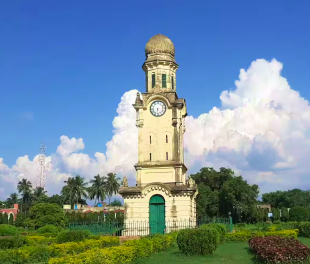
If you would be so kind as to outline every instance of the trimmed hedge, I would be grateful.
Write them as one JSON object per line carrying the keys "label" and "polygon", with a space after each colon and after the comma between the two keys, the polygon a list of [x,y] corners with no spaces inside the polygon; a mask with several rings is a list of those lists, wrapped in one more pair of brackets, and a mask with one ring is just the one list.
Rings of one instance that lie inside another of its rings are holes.
{"label": "trimmed hedge", "polygon": [[20,231],[14,226],[6,224],[0,224],[0,236],[13,236],[20,235]]}
{"label": "trimmed hedge", "polygon": [[255,237],[268,237],[273,236],[287,238],[297,238],[297,237],[299,230],[297,229],[293,230],[290,230],[274,231],[260,232],[262,231],[253,232],[247,231],[243,231],[231,233],[227,233],[226,236],[226,241],[247,241]]}
{"label": "trimmed hedge", "polygon": [[156,252],[170,248],[173,245],[175,236],[171,235],[157,235],[155,236],[142,238],[139,240],[131,240],[126,242],[120,246],[101,249],[94,249],[88,250],[80,254],[72,256],[67,256],[59,258],[51,258],[47,264],[74,264],[97,263],[113,264],[126,263],[130,263],[136,259],[147,257]]}
{"label": "trimmed hedge", "polygon": [[91,232],[88,230],[74,230],[70,231],[64,231],[60,232],[57,236],[57,243],[60,244],[68,242],[79,242],[89,238],[92,236]]}
{"label": "trimmed hedge", "polygon": [[216,249],[220,243],[220,235],[218,231],[214,228],[210,228],[204,227],[206,228],[192,229],[186,229],[180,230],[177,239],[177,244],[181,252],[186,255],[205,255],[212,254]]}
{"label": "trimmed hedge", "polygon": [[74,255],[90,249],[97,250],[108,246],[112,246],[119,245],[119,237],[101,237],[98,239],[94,239],[86,240],[83,242],[72,242],[61,244],[54,244],[47,246],[43,244],[39,244],[32,246],[25,246],[21,248],[17,249],[11,249],[0,251],[0,264],[13,263],[24,263],[26,264],[42,262],[47,262],[49,258],[54,257],[62,257],[66,256],[69,258],[70,254]]}

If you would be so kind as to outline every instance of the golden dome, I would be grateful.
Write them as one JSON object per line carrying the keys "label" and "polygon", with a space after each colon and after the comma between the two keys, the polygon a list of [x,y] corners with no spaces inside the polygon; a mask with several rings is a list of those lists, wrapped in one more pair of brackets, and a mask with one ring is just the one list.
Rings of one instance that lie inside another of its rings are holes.
{"label": "golden dome", "polygon": [[171,40],[167,37],[161,34],[158,34],[154,36],[147,42],[145,49],[145,55],[160,53],[164,53],[172,55],[174,58],[175,53],[175,49],[174,45]]}

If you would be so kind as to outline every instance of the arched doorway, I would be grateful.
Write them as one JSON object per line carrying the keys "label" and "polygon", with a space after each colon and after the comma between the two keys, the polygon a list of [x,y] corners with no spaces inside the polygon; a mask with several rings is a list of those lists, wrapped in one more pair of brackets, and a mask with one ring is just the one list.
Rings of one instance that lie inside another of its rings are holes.
{"label": "arched doorway", "polygon": [[155,195],[151,197],[149,204],[149,217],[150,229],[150,233],[153,234],[159,233],[160,234],[164,234],[165,228],[165,202],[164,198],[160,195]]}

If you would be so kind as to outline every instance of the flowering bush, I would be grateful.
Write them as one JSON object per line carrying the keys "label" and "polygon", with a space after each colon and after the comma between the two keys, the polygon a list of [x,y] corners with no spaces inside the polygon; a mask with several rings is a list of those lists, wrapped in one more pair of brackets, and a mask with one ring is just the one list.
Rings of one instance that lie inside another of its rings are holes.
{"label": "flowering bush", "polygon": [[309,258],[309,248],[298,241],[294,238],[269,237],[256,237],[249,240],[249,247],[253,250],[256,255],[258,261],[270,263],[297,263],[303,262]]}

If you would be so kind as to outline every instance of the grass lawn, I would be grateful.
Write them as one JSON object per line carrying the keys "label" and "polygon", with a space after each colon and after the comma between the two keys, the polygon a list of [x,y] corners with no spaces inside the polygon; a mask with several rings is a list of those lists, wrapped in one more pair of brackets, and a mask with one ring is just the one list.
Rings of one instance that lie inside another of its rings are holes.
{"label": "grass lawn", "polygon": [[[216,264],[220,263],[229,264],[250,264],[254,263],[254,255],[249,253],[248,248],[247,242],[226,242],[220,245],[216,251],[213,255],[205,256],[185,256],[180,253],[177,247],[176,247],[171,250],[164,252],[157,253],[146,259],[141,259],[133,263],[137,264],[178,264],[203,264],[201,263]],[[302,243],[310,248],[310,238],[298,238]]]}

